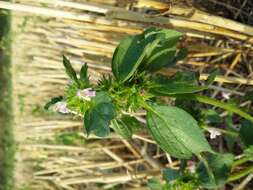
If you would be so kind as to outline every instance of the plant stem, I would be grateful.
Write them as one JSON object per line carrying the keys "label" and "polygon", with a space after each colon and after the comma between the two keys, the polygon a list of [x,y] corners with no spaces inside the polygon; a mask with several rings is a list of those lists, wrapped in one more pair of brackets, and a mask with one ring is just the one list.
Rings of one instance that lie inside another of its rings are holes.
{"label": "plant stem", "polygon": [[253,124],[253,117],[247,113],[243,111],[237,107],[233,105],[222,102],[206,96],[195,94],[180,95],[182,94],[178,95],[173,95],[173,97],[184,99],[193,100],[199,101],[199,102],[211,105],[225,109],[231,112],[235,113],[248,120],[252,122]]}
{"label": "plant stem", "polygon": [[236,181],[237,180],[247,175],[252,172],[253,172],[253,165],[250,166],[245,169],[241,171],[236,173],[237,174],[232,175],[228,178],[228,182]]}
{"label": "plant stem", "polygon": [[215,183],[215,178],[213,173],[211,169],[208,164],[207,160],[199,154],[197,155],[196,155],[201,162],[203,162],[204,165],[207,171],[209,177],[211,181]]}
{"label": "plant stem", "polygon": [[248,161],[250,161],[250,159],[246,157],[244,157],[242,158],[237,160],[233,163],[232,168],[232,169],[239,165],[241,165],[247,162]]}

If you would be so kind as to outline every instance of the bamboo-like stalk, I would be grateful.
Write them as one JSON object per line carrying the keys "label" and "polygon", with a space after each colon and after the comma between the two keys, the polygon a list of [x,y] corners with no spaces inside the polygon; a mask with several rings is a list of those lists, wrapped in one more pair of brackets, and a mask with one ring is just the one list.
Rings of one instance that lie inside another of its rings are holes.
{"label": "bamboo-like stalk", "polygon": [[205,23],[216,26],[235,31],[244,34],[251,36],[253,36],[253,27],[245,25],[235,21],[221,17],[209,14],[194,8],[188,8],[175,6],[168,3],[159,2],[152,0],[138,0],[136,7],[141,8],[148,8],[148,7],[159,10],[164,11],[163,15],[169,14],[183,16],[183,17],[192,21],[200,22]]}
{"label": "bamboo-like stalk", "polygon": [[62,184],[66,185],[70,185],[84,183],[93,183],[91,182],[99,183],[105,183],[124,182],[129,181],[131,180],[144,178],[146,179],[154,176],[158,176],[161,174],[160,171],[161,170],[150,170],[152,171],[141,172],[133,174],[134,175],[129,174],[125,174],[109,175],[100,176],[88,177],[83,177],[72,179],[62,181]]}
{"label": "bamboo-like stalk", "polygon": [[[186,17],[155,17],[151,15],[130,11],[114,6],[117,2],[113,0],[98,4],[86,2],[82,3],[45,0],[51,8],[40,7],[41,0],[20,0],[20,4],[14,4],[14,10],[20,10],[23,6],[25,12],[21,13],[14,12],[14,21],[19,20],[19,26],[25,21],[21,18],[28,15],[25,9],[29,9],[31,13],[39,10],[38,15],[48,15],[46,22],[40,19],[28,20],[22,32],[14,38],[14,66],[17,70],[14,74],[14,86],[15,106],[24,110],[16,112],[18,119],[17,133],[23,137],[18,137],[19,149],[19,160],[23,161],[25,167],[30,169],[33,175],[29,178],[33,189],[43,190],[48,189],[71,189],[80,190],[84,188],[85,184],[98,183],[106,178],[104,188],[122,183],[127,187],[141,189],[147,175],[151,177],[154,174],[149,174],[151,168],[167,167],[178,168],[179,161],[167,159],[170,163],[161,164],[158,158],[166,159],[166,155],[157,148],[155,143],[144,131],[133,135],[133,141],[129,142],[112,133],[104,140],[93,135],[88,137],[82,132],[83,123],[76,118],[73,122],[70,117],[50,116],[41,114],[31,115],[34,105],[43,106],[45,102],[55,95],[62,95],[68,82],[61,61],[63,52],[69,57],[74,67],[78,71],[84,62],[88,62],[92,82],[96,82],[101,75],[111,72],[110,63],[113,50],[123,37],[139,33],[148,26],[155,26],[167,28],[173,27],[189,34],[186,40],[190,50],[188,58],[178,64],[177,69],[165,71],[166,74],[172,74],[184,67],[199,70],[203,81],[209,76],[205,72],[210,71],[200,69],[210,69],[218,67],[224,71],[228,70],[234,77],[223,76],[219,75],[215,82],[225,82],[222,86],[210,86],[216,90],[242,96],[241,88],[232,90],[228,84],[251,85],[253,81],[243,78],[238,67],[229,67],[228,60],[224,55],[236,55],[241,54],[241,64],[245,64],[244,56],[252,56],[253,49],[250,44],[243,42],[249,35],[242,32],[237,37],[232,28],[223,30],[227,27],[213,25],[207,22],[203,24]],[[80,136],[80,140],[71,145],[64,145],[55,140],[61,133],[66,134],[75,133]],[[143,168],[143,174],[138,179],[134,177],[135,173],[140,174],[138,168]],[[135,115],[142,123],[144,120],[145,113]],[[150,143],[155,149],[146,154],[146,149]],[[54,6],[55,2],[62,3],[61,6]],[[108,171],[114,171],[114,175],[108,175]],[[112,20],[105,17],[111,15]],[[125,17],[120,16],[120,10]],[[4,4],[0,0],[0,7]],[[235,39],[228,39],[231,35]],[[97,2],[103,0],[91,0]],[[218,34],[219,40],[215,39]],[[37,7],[42,8],[30,10]],[[189,24],[187,27],[182,24]],[[105,151],[101,150],[102,145]],[[62,17],[64,13],[69,13]],[[83,145],[83,141],[88,142]]]}
{"label": "bamboo-like stalk", "polygon": [[[139,13],[131,11],[127,11],[123,9],[116,9],[108,10],[107,15],[109,18],[133,22],[137,23],[160,24],[169,27],[191,29],[204,32],[209,33],[226,36],[245,41],[252,44],[253,42],[253,38],[230,30],[202,23],[174,18],[155,17],[151,17],[147,14]],[[62,11],[46,8],[32,6],[19,4],[0,1],[0,8],[31,13],[44,15],[46,16],[57,17],[82,21],[89,22],[94,22],[94,18],[87,14],[78,14],[71,12]],[[96,21],[99,21],[99,18],[95,18]]]}

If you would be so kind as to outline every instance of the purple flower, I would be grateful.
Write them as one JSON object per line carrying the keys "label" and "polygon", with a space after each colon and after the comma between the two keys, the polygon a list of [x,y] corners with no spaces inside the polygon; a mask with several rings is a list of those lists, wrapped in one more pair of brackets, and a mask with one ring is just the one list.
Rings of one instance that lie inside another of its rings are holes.
{"label": "purple flower", "polygon": [[80,97],[78,98],[88,101],[92,100],[91,99],[91,97],[95,97],[96,95],[96,91],[95,91],[90,88],[85,88],[87,89],[79,90],[78,90],[76,95],[78,96],[76,97]]}
{"label": "purple flower", "polygon": [[217,137],[215,136],[220,136],[221,134],[220,130],[216,128],[210,128],[212,127],[208,128],[207,130],[210,134],[210,139],[214,139]]}
{"label": "purple flower", "polygon": [[67,108],[67,103],[63,101],[59,101],[61,102],[57,102],[54,106],[55,111],[57,111],[61,113],[68,114],[66,113],[70,113],[70,109]]}

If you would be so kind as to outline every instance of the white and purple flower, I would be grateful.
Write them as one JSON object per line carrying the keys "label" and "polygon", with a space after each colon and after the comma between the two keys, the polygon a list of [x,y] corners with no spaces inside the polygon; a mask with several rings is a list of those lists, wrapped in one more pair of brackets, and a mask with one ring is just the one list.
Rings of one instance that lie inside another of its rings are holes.
{"label": "white and purple flower", "polygon": [[93,88],[85,88],[87,89],[78,90],[76,95],[78,96],[76,97],[80,97],[78,98],[88,101],[92,100],[91,99],[91,97],[95,97],[96,95],[96,91],[94,90],[91,89]]}
{"label": "white and purple flower", "polygon": [[57,102],[54,106],[55,111],[65,114],[70,113],[70,109],[68,108],[67,107],[67,103],[63,101],[59,101],[61,102]]}
{"label": "white and purple flower", "polygon": [[221,135],[221,133],[219,129],[210,127],[206,130],[210,133],[210,139],[215,139],[216,137]]}

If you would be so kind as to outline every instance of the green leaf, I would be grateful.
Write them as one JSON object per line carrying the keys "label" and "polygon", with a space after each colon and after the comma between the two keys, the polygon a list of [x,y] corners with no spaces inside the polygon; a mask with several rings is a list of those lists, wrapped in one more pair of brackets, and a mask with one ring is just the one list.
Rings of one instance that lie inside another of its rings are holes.
{"label": "green leaf", "polygon": [[108,135],[109,135],[110,130],[109,127],[111,121],[116,115],[116,113],[114,107],[112,103],[108,103],[104,102],[106,103],[100,103],[96,105],[91,109],[86,112],[85,115],[84,122],[86,131],[88,135],[92,132],[96,135],[100,137],[104,137]]}
{"label": "green leaf", "polygon": [[158,70],[164,67],[169,65],[174,64],[175,60],[176,49],[176,45],[179,39],[182,35],[182,33],[173,30],[163,29],[149,28],[151,29],[147,29],[144,33],[146,44],[148,44],[146,49],[145,50],[145,58],[141,66],[142,67],[149,71],[153,72]]}
{"label": "green leaf", "polygon": [[224,186],[229,176],[230,171],[234,160],[234,156],[231,154],[209,154],[207,160],[208,164],[210,169],[214,175],[215,181],[210,180],[206,168],[202,162],[198,165],[197,171],[199,175],[199,178],[200,182],[204,188],[211,189],[220,187]]}
{"label": "green leaf", "polygon": [[160,106],[155,105],[145,108],[148,110],[147,115],[147,123],[148,129],[151,134],[161,148],[172,156],[179,158],[190,158],[193,154],[197,154],[201,152],[207,151],[208,152],[212,152],[210,147],[196,121],[192,116],[180,108],[174,107]]}
{"label": "green leaf", "polygon": [[102,103],[110,103],[112,101],[110,97],[106,92],[102,91],[98,92],[97,92],[95,97],[92,98],[92,103],[96,105]]}
{"label": "green leaf", "polygon": [[47,104],[46,102],[46,105],[44,107],[45,110],[47,110],[53,105],[62,100],[63,100],[63,96],[59,96],[57,97],[52,98]]}
{"label": "green leaf", "polygon": [[88,67],[86,63],[83,65],[82,66],[80,72],[80,82],[83,88],[89,85],[88,69]]}
{"label": "green leaf", "polygon": [[152,178],[148,180],[148,184],[147,184],[150,189],[153,190],[162,190],[163,188],[162,184],[160,182],[160,180],[159,182],[156,178]]}
{"label": "green leaf", "polygon": [[198,102],[189,100],[180,99],[176,98],[175,102],[175,106],[180,108],[184,110],[190,114],[198,121],[203,118],[202,117],[201,113],[200,104]]}
{"label": "green leaf", "polygon": [[204,119],[205,119],[207,123],[218,124],[222,122],[222,118],[220,116],[216,111],[212,109],[207,109],[209,110],[204,110],[202,111]]}
{"label": "green leaf", "polygon": [[253,146],[252,145],[248,147],[249,148],[244,149],[244,154],[247,159],[251,161],[253,161]]}
{"label": "green leaf", "polygon": [[[215,99],[209,98],[209,97],[197,94],[177,94],[172,96],[175,97],[183,99],[191,100],[195,100],[199,102],[211,105],[224,109],[229,110],[227,111],[235,113],[248,120],[252,122],[253,124],[253,117],[247,113],[240,109],[238,107],[231,104],[225,103]],[[163,95],[165,95],[164,93]]]}
{"label": "green leaf", "polygon": [[188,49],[187,48],[184,48],[180,49],[176,56],[176,61],[178,61],[182,60],[186,58],[188,54]]}
{"label": "green leaf", "polygon": [[168,169],[163,170],[163,178],[166,182],[170,182],[175,180],[179,178],[180,177],[180,173],[179,170],[173,169],[168,168]]}
{"label": "green leaf", "polygon": [[194,93],[202,91],[208,88],[207,86],[199,86],[198,83],[198,79],[197,79],[195,74],[190,72],[184,72],[186,73],[181,72],[177,72],[174,76],[169,79],[160,76],[159,78],[155,79],[156,86],[150,90],[150,91],[159,95],[164,95],[183,94]]}
{"label": "green leaf", "polygon": [[253,145],[253,124],[251,122],[247,121],[243,121],[242,124],[242,126],[239,133],[240,138],[246,146],[248,146]]}
{"label": "green leaf", "polygon": [[88,135],[92,132],[96,135],[102,137],[107,136],[109,133],[109,126],[111,122],[111,120],[115,118],[116,114],[116,112],[114,106],[110,97],[106,92],[97,92],[96,96],[91,99],[92,106],[91,109],[86,112],[84,118],[84,122],[86,131]]}
{"label": "green leaf", "polygon": [[145,54],[143,53],[145,46],[141,43],[142,37],[142,35],[136,35],[136,36],[126,38],[126,39],[122,40],[116,49],[113,55],[112,62],[112,71],[117,80],[124,82],[125,81],[129,79],[134,73],[140,64],[143,59]]}
{"label": "green leaf", "polygon": [[121,41],[121,42],[116,49],[113,55],[112,62],[112,70],[117,80],[124,82],[133,76],[139,66],[141,71],[146,70],[151,71],[155,71],[169,64],[175,60],[176,44],[182,34],[176,31],[164,29],[149,28],[141,34],[129,37]]}
{"label": "green leaf", "polygon": [[134,132],[140,128],[141,126],[140,122],[134,117],[128,116],[129,115],[124,115],[120,118],[112,120],[112,127],[115,131],[123,137],[127,139],[131,139]]}
{"label": "green leaf", "polygon": [[207,85],[211,85],[214,81],[218,73],[218,70],[213,71],[208,77],[207,80]]}
{"label": "green leaf", "polygon": [[88,67],[86,63],[83,65],[82,66],[80,72],[80,79],[82,80],[86,80],[88,76]]}
{"label": "green leaf", "polygon": [[247,100],[252,101],[253,101],[253,91],[249,91],[249,93],[248,91],[242,99],[245,101],[249,101]]}
{"label": "green leaf", "polygon": [[[224,136],[225,134],[225,141],[228,148],[228,150],[232,151],[238,140],[238,138],[236,138],[233,136],[227,135],[225,132]],[[229,114],[225,119],[226,129],[227,131],[232,132],[237,132],[236,129],[235,125],[234,125],[232,117],[232,114]]]}
{"label": "green leaf", "polygon": [[70,78],[71,80],[77,84],[79,84],[79,81],[78,81],[76,73],[72,66],[70,62],[64,54],[63,57],[63,64],[65,68],[65,70],[67,74]]}

